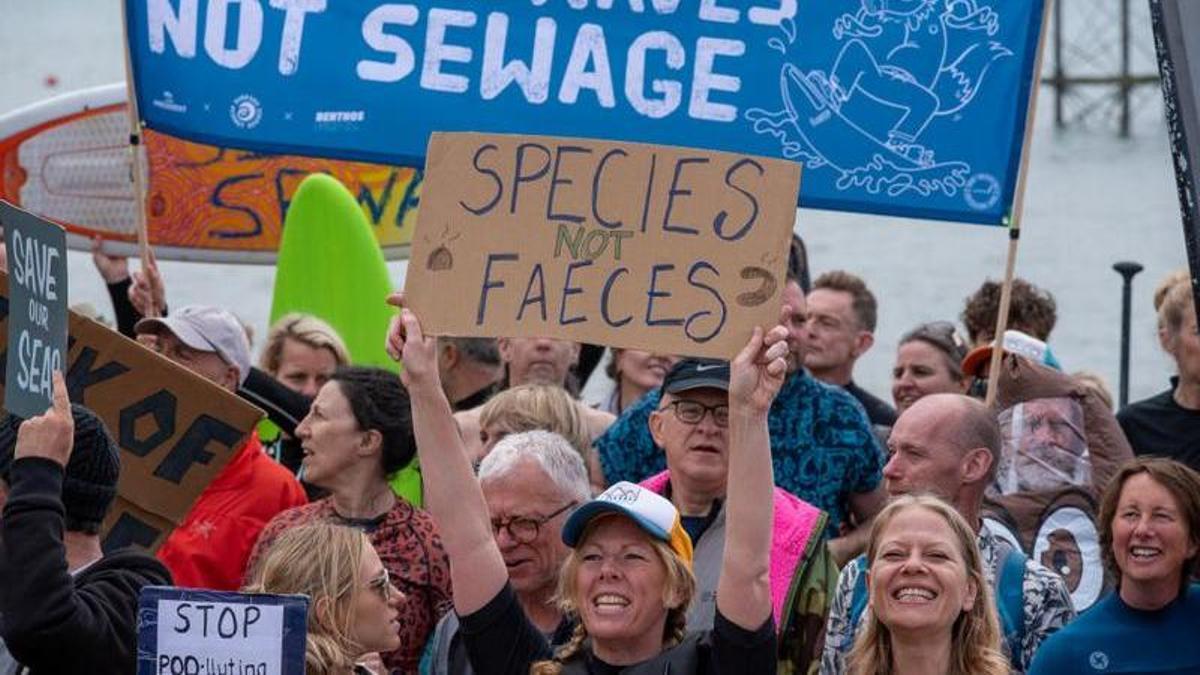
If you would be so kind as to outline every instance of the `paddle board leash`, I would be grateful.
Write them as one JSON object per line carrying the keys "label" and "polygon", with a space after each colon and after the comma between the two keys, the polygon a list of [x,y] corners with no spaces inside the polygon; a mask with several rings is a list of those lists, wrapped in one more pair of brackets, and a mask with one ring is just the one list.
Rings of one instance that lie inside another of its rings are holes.
{"label": "paddle board leash", "polygon": [[1048,22],[1050,18],[1053,0],[1046,0],[1039,32],[1039,43],[1032,77],[1030,97],[1026,115],[1020,165],[1013,205],[1008,224],[1009,244],[1005,272],[993,341],[994,345],[991,354],[985,403],[990,407],[995,403],[1001,363],[1003,338],[1007,326],[1011,297],[1011,291],[1020,234],[1026,183],[1039,89],[1040,76],[1045,48]]}
{"label": "paddle board leash", "polygon": [[[142,145],[142,124],[136,94],[131,62],[130,36],[127,19],[123,18],[122,25],[124,40],[124,60],[128,103],[130,164],[135,200],[135,221],[139,255],[143,272],[151,267],[146,215],[147,201],[146,177],[144,169],[144,151]],[[127,0],[122,0],[122,17],[129,17],[126,8]],[[151,303],[151,314],[157,315],[160,310]]]}
{"label": "paddle board leash", "polygon": [[1145,268],[1140,264],[1130,261],[1122,261],[1114,264],[1112,268],[1122,276],[1122,307],[1120,365],[1119,394],[1119,408],[1125,407],[1128,401],[1131,328],[1132,279]]}

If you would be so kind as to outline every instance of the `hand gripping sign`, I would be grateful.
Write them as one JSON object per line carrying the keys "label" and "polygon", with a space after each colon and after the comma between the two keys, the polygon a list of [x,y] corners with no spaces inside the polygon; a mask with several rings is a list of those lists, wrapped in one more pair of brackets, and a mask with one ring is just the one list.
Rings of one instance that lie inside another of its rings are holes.
{"label": "hand gripping sign", "polygon": [[796,163],[747,155],[641,144],[561,138],[437,132],[430,142],[424,189],[405,294],[431,334],[490,336],[545,336],[686,355],[732,358],[757,326],[773,325],[778,319],[801,167]]}
{"label": "hand gripping sign", "polygon": [[[104,422],[121,450],[121,472],[117,499],[103,526],[103,545],[106,550],[134,545],[155,551],[172,529],[182,522],[194,501],[229,461],[262,414],[258,409],[201,377],[92,320],[69,311],[62,363],[71,401],[92,409]],[[16,309],[11,301],[9,276],[0,274],[0,352],[13,348],[6,329]],[[0,396],[7,407],[7,387]]]}

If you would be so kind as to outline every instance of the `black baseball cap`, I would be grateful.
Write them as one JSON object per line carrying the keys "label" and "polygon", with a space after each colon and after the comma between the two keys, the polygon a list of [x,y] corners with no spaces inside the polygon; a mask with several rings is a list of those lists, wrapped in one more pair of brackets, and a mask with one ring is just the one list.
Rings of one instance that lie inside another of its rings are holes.
{"label": "black baseball cap", "polygon": [[728,392],[730,375],[730,369],[727,361],[713,359],[687,358],[676,363],[666,375],[660,390],[662,394],[673,394],[689,390],[701,388],[713,388]]}

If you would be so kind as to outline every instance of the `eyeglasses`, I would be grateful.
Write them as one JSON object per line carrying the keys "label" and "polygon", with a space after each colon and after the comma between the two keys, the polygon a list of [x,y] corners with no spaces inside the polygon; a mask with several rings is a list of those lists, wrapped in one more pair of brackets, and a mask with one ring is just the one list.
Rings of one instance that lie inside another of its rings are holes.
{"label": "eyeglasses", "polygon": [[572,501],[545,517],[536,518],[517,516],[503,521],[495,520],[491,521],[494,536],[498,536],[502,529],[507,531],[510,538],[522,544],[527,544],[536,540],[540,532],[540,527],[552,519],[576,505],[577,501]]}
{"label": "eyeglasses", "polygon": [[719,427],[724,428],[728,426],[729,416],[729,407],[726,403],[710,406],[705,405],[696,401],[684,400],[677,400],[667,405],[666,408],[672,408],[675,415],[680,421],[690,425],[699,424],[708,412],[712,412],[713,422]]}
{"label": "eyeglasses", "polygon": [[380,575],[370,580],[365,584],[366,588],[377,593],[385,603],[390,600],[392,585],[390,581],[390,575],[385,567]]}

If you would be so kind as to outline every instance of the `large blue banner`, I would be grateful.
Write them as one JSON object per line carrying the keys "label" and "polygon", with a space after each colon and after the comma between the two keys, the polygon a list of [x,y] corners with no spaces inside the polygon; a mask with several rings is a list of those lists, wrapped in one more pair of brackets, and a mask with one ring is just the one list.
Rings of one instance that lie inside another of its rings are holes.
{"label": "large blue banner", "polygon": [[128,0],[126,17],[140,114],[149,127],[196,141],[266,152],[314,155],[420,166],[431,131],[483,131],[590,137],[707,148],[788,158],[805,163],[800,199],[801,206],[1005,225],[1014,193],[1045,0],[748,0],[424,0],[396,3],[368,0]]}

